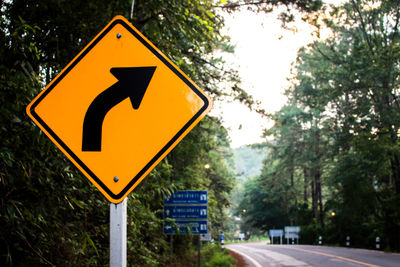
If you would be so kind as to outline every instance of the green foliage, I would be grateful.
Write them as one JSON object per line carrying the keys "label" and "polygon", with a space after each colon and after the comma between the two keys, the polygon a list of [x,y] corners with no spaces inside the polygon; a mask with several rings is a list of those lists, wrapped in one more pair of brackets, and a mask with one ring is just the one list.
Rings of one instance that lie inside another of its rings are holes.
{"label": "green foliage", "polygon": [[266,237],[268,235],[251,235],[251,237],[247,240],[250,242],[256,242],[266,241],[270,240]]}
{"label": "green foliage", "polygon": [[230,0],[228,1],[221,1],[221,7],[222,7],[228,10],[236,10],[242,7],[246,7],[251,10],[258,12],[265,12],[267,13],[272,11],[273,7],[280,6],[285,6],[287,10],[286,10],[280,14],[280,19],[284,22],[290,22],[294,20],[294,16],[291,12],[293,8],[297,11],[303,12],[307,14],[316,11],[322,7],[322,0],[306,0],[308,1],[300,0],[287,0],[265,1],[246,1]]}
{"label": "green foliage", "polygon": [[236,260],[231,256],[230,255],[227,249],[223,249],[218,245],[214,245],[208,244],[210,245],[203,246],[201,252],[201,259],[204,267],[231,267],[236,266]]}

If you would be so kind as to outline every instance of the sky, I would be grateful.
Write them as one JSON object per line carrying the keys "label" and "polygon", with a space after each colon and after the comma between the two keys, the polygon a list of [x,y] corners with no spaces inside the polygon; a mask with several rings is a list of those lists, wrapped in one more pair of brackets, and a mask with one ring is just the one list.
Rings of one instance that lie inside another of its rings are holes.
{"label": "sky", "polygon": [[[258,13],[244,10],[233,14],[224,14],[225,22],[224,34],[230,36],[231,42],[235,47],[235,54],[224,54],[224,60],[239,72],[242,82],[242,87],[257,100],[261,102],[261,107],[271,113],[279,110],[286,103],[286,98],[283,93],[288,84],[287,78],[290,74],[291,65],[296,59],[298,49],[312,41],[311,28],[305,23],[301,21],[295,24],[299,31],[293,32],[282,28],[276,12],[270,14]],[[272,122],[256,113],[251,111],[241,103],[226,103],[216,102],[210,115],[221,116],[224,125],[228,130],[231,141],[231,147],[235,148],[244,145],[266,141],[262,138],[263,129],[273,126]]]}

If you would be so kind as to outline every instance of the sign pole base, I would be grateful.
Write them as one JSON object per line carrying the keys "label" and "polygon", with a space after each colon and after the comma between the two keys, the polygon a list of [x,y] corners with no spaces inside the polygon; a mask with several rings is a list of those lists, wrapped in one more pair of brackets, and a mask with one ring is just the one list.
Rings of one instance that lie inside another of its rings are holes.
{"label": "sign pole base", "polygon": [[127,197],[121,202],[117,204],[110,203],[110,267],[127,267]]}
{"label": "sign pole base", "polygon": [[198,237],[198,267],[201,267],[201,238],[199,234]]}

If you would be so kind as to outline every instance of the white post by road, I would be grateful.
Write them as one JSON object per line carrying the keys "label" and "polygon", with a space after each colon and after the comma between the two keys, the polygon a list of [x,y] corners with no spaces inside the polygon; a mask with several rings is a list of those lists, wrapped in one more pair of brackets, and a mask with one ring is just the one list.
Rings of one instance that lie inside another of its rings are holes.
{"label": "white post by road", "polygon": [[127,267],[127,197],[122,202],[117,204],[111,203],[110,206],[110,267]]}

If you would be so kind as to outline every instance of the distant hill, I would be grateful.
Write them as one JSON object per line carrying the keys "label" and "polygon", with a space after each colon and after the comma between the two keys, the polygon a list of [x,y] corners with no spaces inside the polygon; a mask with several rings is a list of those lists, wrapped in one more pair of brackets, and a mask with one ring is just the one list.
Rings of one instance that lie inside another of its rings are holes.
{"label": "distant hill", "polygon": [[260,148],[256,148],[255,146],[242,146],[233,150],[234,154],[234,157],[236,165],[236,170],[238,177],[242,179],[260,174],[262,163],[265,157],[265,150]]}

